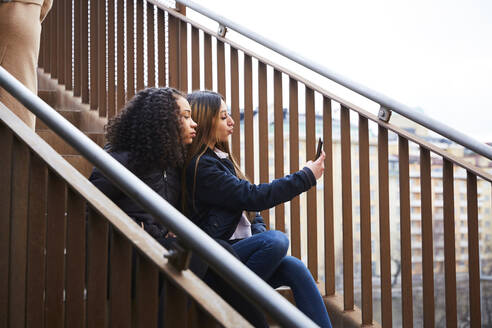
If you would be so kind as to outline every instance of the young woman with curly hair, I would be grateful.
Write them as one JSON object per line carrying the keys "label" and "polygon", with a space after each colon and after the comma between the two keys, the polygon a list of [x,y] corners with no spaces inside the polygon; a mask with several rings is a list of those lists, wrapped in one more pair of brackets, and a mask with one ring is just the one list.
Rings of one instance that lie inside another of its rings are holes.
{"label": "young woman with curly hair", "polygon": [[[137,93],[128,103],[121,113],[110,121],[107,127],[106,138],[108,142],[104,149],[112,156],[175,207],[178,206],[181,189],[181,169],[184,159],[184,145],[190,143],[195,135],[196,124],[191,118],[190,108],[188,103],[180,92],[171,88],[147,88]],[[157,222],[135,202],[105,178],[98,169],[94,168],[93,172],[89,179],[94,184],[151,235],[164,245],[168,229]]]}
{"label": "young woman with curly hair", "polygon": [[273,287],[287,286],[291,287],[297,307],[321,327],[332,327],[322,298],[315,282],[307,267],[299,259],[287,255],[289,241],[285,234],[279,231],[271,230],[267,231],[262,219],[258,212],[287,201],[315,186],[316,182],[322,175],[324,167],[324,151],[318,160],[307,162],[302,170],[271,182],[257,185],[250,183],[240,169],[230,151],[228,140],[234,129],[234,121],[228,113],[226,105],[220,94],[209,91],[196,91],[186,96],[191,106],[193,120],[198,123],[197,136],[189,147],[186,169],[186,196],[187,212],[192,220],[212,237],[229,243],[244,264]]}
{"label": "young woman with curly hair", "polygon": [[[185,145],[190,145],[196,134],[195,130],[197,125],[191,117],[191,110],[189,104],[183,94],[172,88],[148,88],[139,92],[129,102],[120,114],[109,122],[106,136],[108,143],[105,147],[106,151],[150,187],[175,207],[179,209],[181,193],[181,176],[185,155]],[[98,169],[94,168],[89,180],[117,205],[140,226],[166,248],[172,248],[176,238],[168,229],[158,222],[129,197],[112,184]],[[256,327],[267,327],[266,320],[260,311],[236,292],[196,256],[192,254],[190,265],[190,269],[235,308],[240,313]],[[233,255],[237,256],[228,243],[216,240]]]}

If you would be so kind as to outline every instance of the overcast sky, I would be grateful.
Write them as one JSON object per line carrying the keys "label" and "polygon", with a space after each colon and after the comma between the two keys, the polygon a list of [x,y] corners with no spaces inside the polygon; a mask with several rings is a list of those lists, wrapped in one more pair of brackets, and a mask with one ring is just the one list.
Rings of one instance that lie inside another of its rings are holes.
{"label": "overcast sky", "polygon": [[[332,1],[251,0],[245,1],[219,0],[202,0],[197,2],[222,15],[332,70],[412,107],[420,107],[427,114],[481,141],[492,141],[492,1],[422,0],[405,1],[385,0],[359,1],[348,0]],[[215,31],[217,25],[209,24]]]}

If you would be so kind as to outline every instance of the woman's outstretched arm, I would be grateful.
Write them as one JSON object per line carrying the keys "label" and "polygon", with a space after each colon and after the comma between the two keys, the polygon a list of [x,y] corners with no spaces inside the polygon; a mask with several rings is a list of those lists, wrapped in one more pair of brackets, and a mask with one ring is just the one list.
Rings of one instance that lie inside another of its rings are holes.
{"label": "woman's outstretched arm", "polygon": [[[272,182],[255,185],[246,180],[239,179],[226,168],[224,163],[215,158],[205,156],[201,157],[197,167],[195,197],[199,201],[204,204],[219,206],[237,210],[260,211],[267,209],[289,200],[314,186],[317,180],[322,174],[324,166],[323,162],[324,157],[323,155],[316,161],[307,163],[303,169],[297,172],[278,179],[273,180]],[[195,163],[193,162],[188,167],[187,177],[190,179],[188,185],[191,191],[194,173]]]}

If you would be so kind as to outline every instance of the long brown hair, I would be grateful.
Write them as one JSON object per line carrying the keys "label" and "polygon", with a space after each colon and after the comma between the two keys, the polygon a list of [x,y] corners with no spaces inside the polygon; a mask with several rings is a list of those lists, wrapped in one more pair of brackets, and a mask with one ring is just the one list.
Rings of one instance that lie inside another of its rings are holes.
{"label": "long brown hair", "polygon": [[202,155],[206,152],[210,144],[228,154],[231,161],[233,163],[236,175],[241,179],[248,180],[244,173],[241,170],[230,150],[229,141],[222,142],[218,141],[216,135],[216,126],[219,119],[220,109],[223,98],[220,94],[212,91],[204,90],[202,91],[196,91],[186,96],[191,108],[192,118],[198,125],[197,130],[197,134],[189,148],[187,153],[186,166],[190,163],[193,158],[197,156],[195,164],[191,194],[193,208],[195,209],[195,201],[196,179],[198,164]]}

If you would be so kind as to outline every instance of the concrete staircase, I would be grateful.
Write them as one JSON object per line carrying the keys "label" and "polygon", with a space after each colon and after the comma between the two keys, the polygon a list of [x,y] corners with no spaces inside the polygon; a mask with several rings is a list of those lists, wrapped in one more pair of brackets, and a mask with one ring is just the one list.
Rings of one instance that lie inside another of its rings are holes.
{"label": "concrete staircase", "polygon": [[[56,79],[51,79],[50,75],[38,70],[38,96],[55,109],[61,115],[95,142],[102,147],[105,143],[104,132],[104,126],[107,122],[107,118],[102,118],[98,116],[97,111],[90,110],[89,105],[82,103],[80,97],[75,97],[72,91],[67,91],[63,85],[59,85]],[[73,166],[86,177],[90,175],[93,165],[51,130],[38,118],[36,121],[36,133],[41,137]]]}

